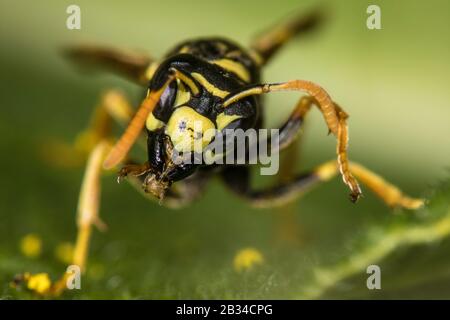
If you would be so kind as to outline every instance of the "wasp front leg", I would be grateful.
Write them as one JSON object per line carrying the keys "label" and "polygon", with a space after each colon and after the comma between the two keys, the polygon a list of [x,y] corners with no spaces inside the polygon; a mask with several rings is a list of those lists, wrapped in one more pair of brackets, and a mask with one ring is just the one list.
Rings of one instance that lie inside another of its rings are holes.
{"label": "wasp front leg", "polygon": [[78,234],[74,254],[74,264],[79,266],[81,270],[85,270],[86,263],[89,245],[89,241],[92,230],[92,225],[97,226],[100,230],[105,229],[105,224],[101,222],[99,217],[100,189],[100,179],[103,168],[103,163],[111,148],[114,141],[112,137],[111,128],[114,122],[125,125],[130,121],[133,111],[131,105],[123,95],[116,91],[109,91],[103,95],[100,104],[96,109],[91,124],[78,139],[86,139],[85,146],[89,151],[88,159],[79,198],[77,218]]}
{"label": "wasp front leg", "polygon": [[[357,182],[352,175],[348,168],[348,158],[347,154],[348,138],[348,131],[346,121],[348,115],[338,106],[333,102],[327,92],[318,85],[309,81],[301,80],[293,80],[281,83],[255,85],[230,95],[226,99],[223,104],[224,109],[235,102],[248,96],[264,94],[279,91],[305,91],[309,96],[300,100],[297,106],[280,134],[280,142],[281,148],[291,143],[296,132],[295,128],[300,124],[304,116],[310,109],[312,105],[316,105],[322,113],[330,133],[333,133],[337,139],[337,156],[339,167],[344,183],[348,186],[351,191],[350,198],[355,203],[361,194],[361,191]],[[288,133],[293,131],[293,135]]]}
{"label": "wasp front leg", "polygon": [[[249,171],[247,167],[232,167],[224,172],[223,177],[224,181],[234,192],[247,200],[256,207],[274,207],[283,205],[292,201],[306,192],[319,183],[328,181],[340,173],[346,183],[352,191],[351,200],[355,201],[355,195],[360,195],[361,191],[353,175],[359,178],[363,183],[383,200],[388,205],[394,207],[401,207],[409,209],[416,209],[423,205],[423,200],[409,197],[402,193],[398,188],[386,181],[378,175],[358,164],[348,161],[346,152],[348,136],[345,121],[347,115],[334,103],[334,110],[338,116],[337,125],[338,138],[337,149],[338,159],[327,162],[319,166],[310,172],[298,175],[287,181],[282,182],[274,186],[261,190],[256,190],[251,187]],[[278,149],[272,148],[272,152],[277,152],[286,148],[294,142],[297,137],[305,116],[312,106],[318,103],[316,99],[307,96],[301,99],[289,118],[280,129]]]}
{"label": "wasp front leg", "polygon": [[[111,90],[103,95],[99,104],[95,109],[90,125],[77,138],[73,146],[64,148],[75,154],[81,154],[81,157],[87,157],[86,167],[79,196],[76,222],[78,231],[72,260],[72,264],[78,266],[83,271],[85,271],[91,235],[93,226],[97,226],[100,230],[104,230],[106,226],[101,220],[99,216],[100,203],[101,183],[100,179],[103,171],[103,162],[111,148],[114,141],[111,130],[113,123],[117,122],[124,125],[128,123],[133,113],[131,106],[123,95],[116,91]],[[68,275],[64,274],[59,281],[56,282],[41,294],[48,296],[52,296],[59,295],[66,287],[66,280]]]}
{"label": "wasp front leg", "polygon": [[73,264],[79,266],[82,271],[85,271],[90,239],[93,225],[97,226],[101,230],[105,230],[106,226],[99,217],[101,186],[100,180],[102,171],[102,164],[111,146],[108,141],[104,140],[98,143],[93,149],[88,159],[86,168],[79,197],[77,213],[77,221],[78,233],[74,251]]}

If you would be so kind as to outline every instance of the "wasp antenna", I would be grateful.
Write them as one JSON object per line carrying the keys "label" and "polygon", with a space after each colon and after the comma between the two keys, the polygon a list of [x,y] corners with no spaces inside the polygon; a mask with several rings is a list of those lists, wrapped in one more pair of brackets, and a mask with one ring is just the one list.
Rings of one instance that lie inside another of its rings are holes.
{"label": "wasp antenna", "polygon": [[194,96],[197,96],[200,92],[200,90],[193,80],[189,77],[180,71],[174,68],[170,68],[170,71],[174,74],[176,78],[180,80],[190,88]]}
{"label": "wasp antenna", "polygon": [[168,79],[161,88],[155,91],[150,91],[148,95],[141,104],[135,115],[126,129],[124,133],[118,141],[113,147],[104,161],[103,166],[106,169],[111,169],[123,160],[137,139],[145,124],[145,122],[149,114],[155,107],[165,89],[174,78],[174,75],[171,74]]}

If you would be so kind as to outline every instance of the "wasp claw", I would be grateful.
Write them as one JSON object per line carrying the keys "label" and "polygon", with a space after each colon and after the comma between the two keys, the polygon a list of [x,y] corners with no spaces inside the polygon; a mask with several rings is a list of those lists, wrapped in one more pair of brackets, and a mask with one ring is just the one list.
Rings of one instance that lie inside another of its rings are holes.
{"label": "wasp claw", "polygon": [[361,196],[362,198],[362,193],[358,192],[353,192],[349,194],[349,198],[352,203],[356,203],[360,198]]}

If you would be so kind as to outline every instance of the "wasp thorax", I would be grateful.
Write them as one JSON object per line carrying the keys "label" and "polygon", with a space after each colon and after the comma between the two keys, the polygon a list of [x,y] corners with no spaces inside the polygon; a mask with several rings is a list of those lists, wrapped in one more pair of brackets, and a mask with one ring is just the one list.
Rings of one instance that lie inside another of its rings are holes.
{"label": "wasp thorax", "polygon": [[215,134],[215,125],[211,120],[195,111],[195,110],[187,106],[181,106],[183,107],[176,108],[169,120],[165,129],[165,133],[169,136],[174,148],[178,152],[183,153],[192,152],[190,151],[201,152],[211,141]]}

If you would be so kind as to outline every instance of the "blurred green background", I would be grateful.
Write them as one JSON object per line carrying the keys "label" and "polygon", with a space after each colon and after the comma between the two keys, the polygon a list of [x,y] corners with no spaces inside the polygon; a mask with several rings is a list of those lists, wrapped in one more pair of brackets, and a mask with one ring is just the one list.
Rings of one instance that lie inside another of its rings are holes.
{"label": "blurred green background", "polygon": [[[264,72],[264,80],[274,82],[298,78],[319,82],[350,115],[350,156],[395,183],[412,196],[427,196],[440,181],[447,179],[450,160],[450,63],[450,3],[446,1],[287,1],[143,1],[123,2],[101,1],[18,1],[0,0],[0,86],[1,94],[0,123],[1,180],[0,187],[0,298],[35,298],[30,293],[11,289],[9,283],[15,274],[23,272],[48,272],[54,280],[66,269],[55,257],[54,250],[61,242],[73,242],[75,238],[75,212],[83,168],[58,168],[44,161],[39,155],[48,138],[71,142],[85,126],[101,92],[109,87],[120,88],[137,103],[143,89],[108,74],[88,75],[80,73],[61,56],[59,50],[66,45],[88,42],[144,50],[158,58],[178,42],[188,38],[212,35],[226,36],[244,45],[256,34],[284,18],[302,10],[306,12],[320,3],[328,10],[329,19],[320,31],[295,40],[285,47]],[[103,178],[101,215],[110,228],[106,233],[94,232],[87,275],[82,279],[82,290],[66,293],[62,298],[146,298],[150,299],[189,298],[450,298],[450,242],[440,228],[421,229],[449,216],[445,183],[432,202],[439,209],[394,214],[369,192],[356,206],[347,201],[347,191],[339,178],[317,188],[290,207],[274,210],[254,210],[226,191],[219,181],[213,181],[203,198],[187,209],[169,210],[146,200],[127,184],[116,185],[114,176],[108,175]],[[326,135],[326,128],[318,112],[312,112],[301,144],[298,170],[305,170],[334,157],[334,139]],[[272,94],[267,100],[268,125],[275,126],[289,115],[298,94]],[[263,255],[264,262],[245,272],[235,272],[232,261],[238,250],[253,247]],[[28,234],[35,234],[42,240],[42,253],[34,259],[24,256],[19,248],[21,239]],[[367,290],[365,262],[380,264],[382,272],[382,290]],[[379,4],[382,14],[382,30],[367,30],[366,9],[369,4]],[[81,30],[66,30],[66,9],[71,3],[81,6]],[[421,238],[408,237],[410,228],[425,232]],[[371,248],[382,248],[385,238],[389,249],[371,255]]]}

